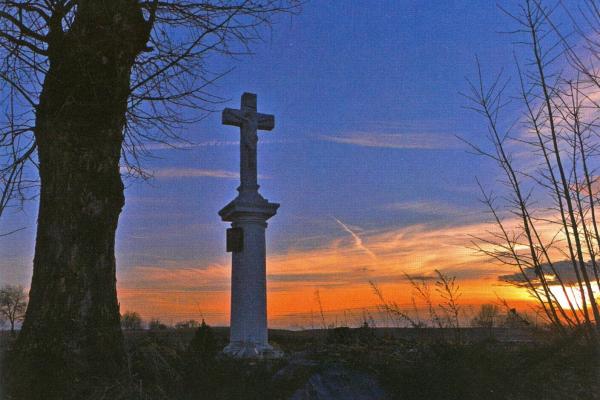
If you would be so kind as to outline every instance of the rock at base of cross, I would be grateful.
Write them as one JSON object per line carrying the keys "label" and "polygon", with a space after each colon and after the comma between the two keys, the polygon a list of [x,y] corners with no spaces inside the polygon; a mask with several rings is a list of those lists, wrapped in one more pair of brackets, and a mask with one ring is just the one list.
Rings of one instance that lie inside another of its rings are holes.
{"label": "rock at base of cross", "polygon": [[313,374],[308,380],[305,385],[298,389],[288,400],[333,400],[337,399],[354,400],[379,400],[390,399],[377,380],[369,374],[362,372],[351,370],[339,365],[334,365]]}

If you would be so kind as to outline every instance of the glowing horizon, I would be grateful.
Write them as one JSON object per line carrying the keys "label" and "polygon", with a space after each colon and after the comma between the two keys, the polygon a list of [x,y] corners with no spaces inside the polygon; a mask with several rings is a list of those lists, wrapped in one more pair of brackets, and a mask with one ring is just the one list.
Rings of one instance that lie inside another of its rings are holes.
{"label": "glowing horizon", "polygon": [[[436,268],[449,276],[455,276],[461,289],[465,318],[474,315],[478,306],[485,303],[497,303],[499,297],[525,312],[530,305],[527,293],[523,290],[499,281],[498,274],[515,272],[510,268],[500,268],[467,247],[471,232],[483,229],[486,225],[476,224],[443,228],[420,225],[389,231],[357,233],[338,219],[332,219],[346,235],[314,249],[293,249],[270,255],[268,259],[268,309],[270,325],[274,327],[308,327],[321,324],[320,308],[322,307],[328,323],[350,318],[355,326],[365,313],[375,315],[379,304],[370,282],[377,284],[388,301],[394,302],[412,312],[413,305],[411,299],[414,294],[404,274],[433,281]],[[230,266],[228,262],[205,266],[186,263],[183,267],[170,266],[169,270],[156,266],[139,266],[124,274],[119,280],[118,288],[122,311],[137,311],[146,319],[157,318],[170,324],[187,319],[205,320],[213,325],[227,325],[229,316],[229,292]],[[314,294],[318,289],[321,301],[320,306]],[[439,300],[432,286],[435,302]]]}

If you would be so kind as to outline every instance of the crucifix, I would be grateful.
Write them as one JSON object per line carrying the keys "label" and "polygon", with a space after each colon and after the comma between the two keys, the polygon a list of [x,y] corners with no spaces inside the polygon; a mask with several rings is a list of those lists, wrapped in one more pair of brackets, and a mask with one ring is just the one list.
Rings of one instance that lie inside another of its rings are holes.
{"label": "crucifix", "polygon": [[239,110],[228,108],[224,109],[222,116],[222,124],[227,125],[236,126],[240,128],[240,175],[241,185],[239,189],[240,192],[257,191],[259,187],[257,181],[257,145],[258,139],[257,130],[264,130],[269,131],[274,128],[274,115],[257,113],[257,98],[256,94],[248,93],[243,93],[241,100],[241,107]]}
{"label": "crucifix", "polygon": [[249,358],[276,357],[282,355],[268,344],[266,289],[266,248],[265,233],[267,226],[267,220],[276,214],[279,204],[271,203],[259,194],[257,178],[257,130],[272,130],[274,126],[274,115],[257,113],[257,98],[255,94],[243,93],[241,101],[241,108],[238,110],[227,108],[222,112],[222,124],[240,127],[240,180],[239,195],[218,212],[223,221],[231,222],[231,228],[227,229],[227,252],[232,252],[230,342],[223,352],[234,357]]}

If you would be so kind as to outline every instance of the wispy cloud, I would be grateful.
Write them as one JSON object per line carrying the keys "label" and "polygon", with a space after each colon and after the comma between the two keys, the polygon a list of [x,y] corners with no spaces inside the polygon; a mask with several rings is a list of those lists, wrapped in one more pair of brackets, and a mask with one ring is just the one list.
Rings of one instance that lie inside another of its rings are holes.
{"label": "wispy cloud", "polygon": [[[210,292],[226,290],[229,286],[229,276],[226,265],[222,264],[211,264],[203,267],[201,262],[191,263],[186,261],[185,264],[176,266],[158,266],[154,265],[146,266],[137,266],[125,272],[121,280],[124,285],[130,288],[151,290],[160,287],[161,290],[196,291]],[[172,261],[166,263],[173,265]]]}
{"label": "wispy cloud", "polygon": [[395,202],[393,203],[385,204],[382,208],[389,211],[397,211],[423,214],[442,215],[449,215],[464,214],[465,210],[458,206],[436,201],[422,200],[414,201]]}
{"label": "wispy cloud", "polygon": [[462,143],[451,134],[425,133],[385,133],[363,132],[353,132],[335,136],[331,135],[320,135],[322,140],[343,144],[365,147],[387,148],[396,149],[419,149],[426,150],[459,149],[464,147]]}
{"label": "wispy cloud", "polygon": [[[197,142],[190,142],[182,141],[159,143],[149,143],[144,145],[145,150],[153,151],[170,150],[189,150],[206,148],[230,146],[239,146],[239,140],[207,140],[209,141]],[[297,142],[299,140],[265,138],[261,137],[260,142],[261,145],[272,144],[285,144]]]}
{"label": "wispy cloud", "polygon": [[354,238],[354,242],[356,247],[362,250],[375,260],[377,259],[377,257],[369,248],[365,246],[361,237],[340,220],[334,217],[332,217],[342,228],[342,229],[348,233]]}
{"label": "wispy cloud", "polygon": [[156,143],[150,143],[145,145],[144,148],[149,151],[172,150],[188,150],[207,147],[213,147],[230,146],[239,145],[239,141],[233,140],[234,141],[216,140],[208,140],[210,141],[199,142],[197,143],[181,141],[174,142]]}
{"label": "wispy cloud", "polygon": [[[200,178],[205,177],[209,178],[232,179],[239,179],[239,172],[215,169],[189,168],[164,168],[160,169],[154,170],[152,175],[158,179],[188,178]],[[259,174],[258,177],[261,179],[271,179],[271,176]]]}
{"label": "wispy cloud", "polygon": [[165,168],[153,171],[153,176],[158,179],[183,178],[193,178],[206,177],[210,178],[233,179],[239,179],[239,173],[225,170],[202,169],[198,168]]}

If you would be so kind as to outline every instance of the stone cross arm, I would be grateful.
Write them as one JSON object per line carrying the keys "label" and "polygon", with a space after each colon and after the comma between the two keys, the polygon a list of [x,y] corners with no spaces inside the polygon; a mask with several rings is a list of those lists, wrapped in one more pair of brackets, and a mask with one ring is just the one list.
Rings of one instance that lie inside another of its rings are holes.
{"label": "stone cross arm", "polygon": [[[233,126],[242,127],[249,118],[245,118],[244,111],[230,108],[225,108],[222,113],[222,124],[227,125]],[[275,123],[273,115],[259,113],[255,113],[257,121],[257,129],[269,131],[273,129]]]}
{"label": "stone cross arm", "polygon": [[246,125],[252,125],[256,124],[256,129],[269,131],[273,129],[275,124],[274,117],[273,115],[258,113],[257,110],[257,99],[255,94],[249,93],[243,93],[241,101],[241,108],[237,109],[225,108],[222,113],[222,124],[226,125],[235,126],[242,128]]}

